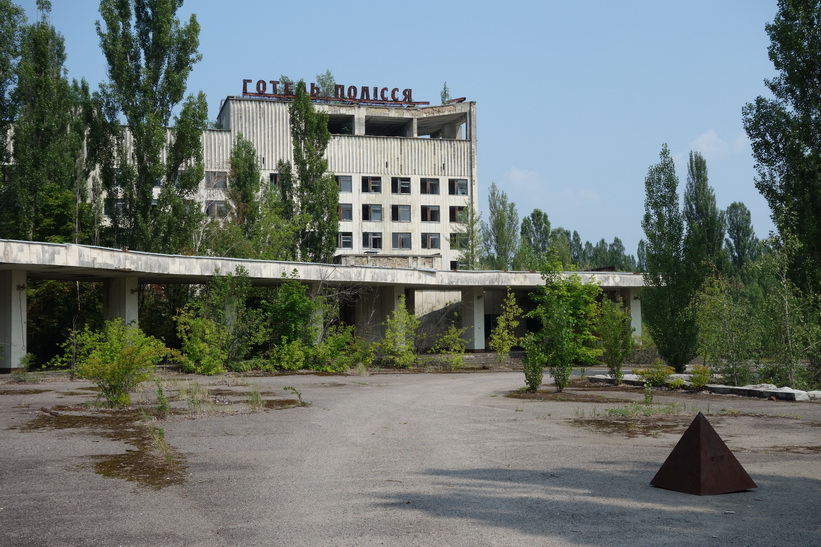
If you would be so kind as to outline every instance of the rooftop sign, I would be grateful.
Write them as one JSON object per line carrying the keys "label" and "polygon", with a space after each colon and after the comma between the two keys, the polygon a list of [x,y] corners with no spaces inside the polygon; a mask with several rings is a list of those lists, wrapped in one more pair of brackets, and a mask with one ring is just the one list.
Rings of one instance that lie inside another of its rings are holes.
{"label": "rooftop sign", "polygon": [[[412,89],[404,89],[373,86],[353,86],[335,85],[333,96],[322,96],[319,85],[311,82],[309,94],[315,100],[339,101],[372,104],[401,105],[405,106],[418,105],[429,105],[429,102],[414,102],[412,96]],[[282,82],[275,80],[261,80],[243,79],[242,97],[286,99],[294,97],[296,83],[288,81]]]}

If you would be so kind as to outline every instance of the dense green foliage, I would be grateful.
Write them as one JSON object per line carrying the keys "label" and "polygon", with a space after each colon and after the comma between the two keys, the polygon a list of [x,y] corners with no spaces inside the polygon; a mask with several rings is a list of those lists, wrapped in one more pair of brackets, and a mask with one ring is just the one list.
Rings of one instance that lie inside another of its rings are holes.
{"label": "dense green foliage", "polygon": [[384,324],[385,332],[382,340],[376,344],[376,361],[379,365],[401,368],[408,368],[416,362],[415,342],[417,331],[419,327],[419,319],[407,310],[404,294],[399,298],[399,304]]}
{"label": "dense green foliage", "polygon": [[296,95],[289,109],[291,134],[293,145],[293,164],[281,161],[278,165],[285,219],[299,224],[294,243],[294,257],[298,260],[331,263],[337,244],[339,191],[334,176],[328,172],[325,151],[331,137],[328,128],[328,114],[315,110],[302,80],[296,85]]}
{"label": "dense green foliage", "polygon": [[[101,397],[111,406],[124,406],[130,404],[130,392],[140,383],[149,379],[156,365],[163,361],[169,354],[169,350],[157,339],[147,336],[136,326],[125,325],[119,318],[107,321],[102,331],[94,331],[86,327],[83,331],[73,333],[76,343],[77,366],[75,371],[79,377],[90,380],[98,386]],[[67,344],[67,352],[72,350],[72,344]]]}
{"label": "dense green foliage", "polygon": [[506,295],[502,305],[502,312],[497,319],[496,327],[492,330],[488,343],[488,347],[496,353],[498,360],[500,364],[508,357],[511,349],[520,342],[520,338],[514,333],[520,322],[519,319],[522,315],[523,311],[517,303],[515,295],[508,286]]}
{"label": "dense green foliage", "polygon": [[[113,123],[123,117],[131,134],[133,158],[125,158],[124,133],[118,129],[113,157],[109,158],[110,168],[104,171],[103,183],[110,200],[121,199],[121,207],[112,202],[109,210],[112,226],[108,241],[113,245],[148,251],[177,253],[194,247],[191,237],[201,220],[202,212],[190,202],[203,177],[201,134],[206,125],[207,106],[204,94],[185,96],[187,79],[195,63],[199,61],[199,25],[194,14],[184,26],[176,16],[181,0],[102,0],[100,7],[101,21],[96,24],[103,53],[107,62],[109,82],[101,89],[110,108],[108,115]],[[159,186],[159,196],[154,203],[154,187]],[[172,118],[172,113],[176,108],[179,113]]]}
{"label": "dense green foliage", "polygon": [[821,0],[779,0],[776,18],[765,27],[771,42],[767,53],[778,75],[764,81],[773,98],[758,97],[743,109],[744,126],[751,142],[758,175],[755,184],[770,206],[773,219],[780,233],[801,247],[800,251],[789,255],[788,274],[794,286],[808,294],[821,294],[821,166],[821,95],[818,91],[818,79],[821,72],[821,39],[818,34],[821,23]]}
{"label": "dense green foliage", "polygon": [[642,315],[663,359],[681,373],[687,363],[696,355],[697,327],[691,303],[698,284],[698,276],[685,254],[684,237],[685,224],[679,206],[678,181],[673,160],[665,144],[660,154],[660,162],[649,167],[645,182],[645,212],[642,223],[646,238],[646,254],[647,272],[642,293]]}
{"label": "dense green foliage", "polygon": [[615,301],[605,298],[601,304],[596,327],[599,335],[602,352],[602,357],[616,385],[620,384],[623,378],[622,365],[628,356],[632,353],[634,346],[633,331],[630,314],[623,306],[621,301]]}
{"label": "dense green foliage", "polygon": [[509,201],[506,192],[499,190],[495,183],[491,183],[488,194],[488,203],[489,215],[487,223],[482,223],[481,230],[486,252],[485,261],[489,269],[498,270],[507,270],[512,268],[515,255],[519,247],[519,218],[515,203]]}
{"label": "dense green foliage", "polygon": [[[594,346],[595,337],[593,333],[597,314],[596,299],[600,296],[601,289],[593,283],[583,283],[577,275],[561,275],[554,264],[553,269],[544,271],[543,276],[545,283],[539,290],[531,295],[538,306],[526,315],[537,320],[539,324],[539,330],[528,335],[525,340],[526,361],[534,367],[538,366],[546,367],[553,377],[557,389],[560,393],[567,384],[574,363],[586,364],[596,362],[600,354],[600,350]],[[526,381],[531,389],[535,389],[531,382],[526,371]]]}

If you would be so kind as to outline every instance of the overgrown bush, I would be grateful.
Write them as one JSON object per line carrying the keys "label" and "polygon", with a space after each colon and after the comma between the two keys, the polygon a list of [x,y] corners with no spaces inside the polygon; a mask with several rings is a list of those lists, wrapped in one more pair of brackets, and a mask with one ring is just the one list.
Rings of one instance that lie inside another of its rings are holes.
{"label": "overgrown bush", "polygon": [[647,384],[654,387],[662,387],[666,385],[670,376],[675,372],[673,367],[667,366],[659,359],[656,359],[648,369],[634,369],[633,373],[638,375]]}
{"label": "overgrown bush", "polygon": [[355,355],[352,351],[353,341],[353,327],[332,327],[325,335],[321,342],[312,348],[310,352],[309,369],[326,372],[342,372],[352,367],[355,361]]}
{"label": "overgrown bush", "polygon": [[525,351],[523,362],[525,381],[528,391],[535,392],[540,387],[543,381],[544,355],[536,346],[539,343],[535,340],[535,336],[531,333],[523,339],[523,343]]}
{"label": "overgrown bush", "polygon": [[432,352],[440,355],[444,363],[449,369],[454,370],[464,366],[464,357],[466,342],[462,335],[466,329],[458,327],[454,324],[451,324],[444,334],[434,343],[431,349]]}
{"label": "overgrown bush", "polygon": [[610,374],[616,385],[620,384],[623,378],[622,365],[627,357],[632,351],[634,345],[630,314],[623,307],[620,300],[616,302],[606,298],[601,305],[597,324],[602,352],[602,358],[608,368]]}
{"label": "overgrown bush", "polygon": [[502,305],[502,314],[498,317],[496,326],[492,331],[488,343],[488,347],[496,353],[498,362],[501,364],[509,355],[512,348],[520,343],[520,338],[515,335],[515,329],[520,323],[518,318],[522,315],[523,310],[518,306],[515,295],[508,286],[507,289],[507,294]]}
{"label": "overgrown bush", "polygon": [[696,365],[691,369],[690,383],[691,387],[699,391],[703,390],[710,381],[711,379],[711,372],[709,367],[702,365]]}
{"label": "overgrown bush", "polygon": [[309,357],[310,349],[305,343],[300,340],[288,340],[283,337],[281,343],[273,348],[271,353],[270,366],[271,369],[287,370],[300,370],[305,368],[306,362]]}
{"label": "overgrown bush", "polygon": [[419,326],[419,320],[412,314],[407,311],[404,294],[400,299],[399,304],[385,323],[386,330],[384,338],[376,344],[376,358],[378,363],[384,366],[402,368],[408,368],[416,362],[416,354],[414,350],[414,344],[417,330]]}
{"label": "overgrown bush", "polygon": [[93,331],[87,328],[77,335],[78,354],[83,357],[77,363],[76,372],[79,377],[90,380],[98,386],[101,397],[111,406],[124,406],[130,404],[130,392],[140,383],[150,378],[155,366],[169,355],[170,351],[161,341],[145,335],[137,326],[127,326],[118,318],[106,322],[103,331]]}
{"label": "overgrown bush", "polygon": [[186,306],[176,317],[177,330],[182,346],[182,365],[185,371],[195,373],[209,375],[224,373],[224,365],[228,359],[227,342],[228,334],[226,329],[209,318],[197,315],[195,311]]}

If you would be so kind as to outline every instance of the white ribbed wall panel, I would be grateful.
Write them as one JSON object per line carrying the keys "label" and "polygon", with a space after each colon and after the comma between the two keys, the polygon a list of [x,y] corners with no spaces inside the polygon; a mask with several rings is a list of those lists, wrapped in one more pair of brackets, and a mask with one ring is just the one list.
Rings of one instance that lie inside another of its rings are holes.
{"label": "white ribbed wall panel", "polygon": [[230,170],[230,157],[233,146],[232,136],[231,132],[222,130],[208,130],[203,133],[203,156],[206,170]]}
{"label": "white ribbed wall panel", "polygon": [[470,157],[471,145],[470,141],[456,140],[407,138],[364,136],[335,136],[328,147],[329,171],[336,173],[358,173],[376,175],[411,175],[431,177],[449,177],[472,178]]}

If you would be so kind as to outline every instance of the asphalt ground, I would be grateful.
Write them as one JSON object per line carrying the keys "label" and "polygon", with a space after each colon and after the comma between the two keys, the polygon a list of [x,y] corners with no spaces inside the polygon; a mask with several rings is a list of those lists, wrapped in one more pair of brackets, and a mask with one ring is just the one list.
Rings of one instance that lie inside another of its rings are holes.
{"label": "asphalt ground", "polygon": [[[522,372],[445,374],[381,374],[366,376],[279,376],[239,379],[169,376],[162,385],[179,413],[149,424],[165,432],[167,469],[150,457],[118,474],[102,473],[98,463],[140,452],[130,433],[146,425],[104,421],[112,414],[76,406],[95,398],[87,382],[0,383],[0,545],[723,545],[821,545],[821,402],[797,403],[725,396],[656,392],[655,405],[679,404],[682,414],[667,421],[654,417],[638,431],[606,424],[608,408],[623,408],[625,399],[642,401],[641,389],[583,391],[597,400],[517,400],[506,395],[524,385]],[[696,496],[650,487],[649,483],[698,410],[704,414],[758,485],[758,489],[716,496]],[[244,397],[253,390],[285,407],[249,412]],[[150,384],[135,398],[149,414],[156,408],[156,385]],[[192,407],[191,383],[213,384],[204,404]],[[65,416],[87,418],[82,427],[60,427]],[[296,394],[284,386],[294,387],[309,405],[286,407]],[[152,485],[139,478],[155,462]]]}

